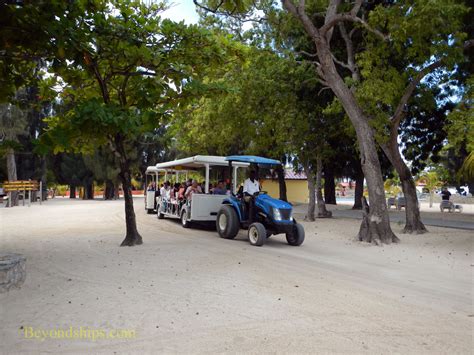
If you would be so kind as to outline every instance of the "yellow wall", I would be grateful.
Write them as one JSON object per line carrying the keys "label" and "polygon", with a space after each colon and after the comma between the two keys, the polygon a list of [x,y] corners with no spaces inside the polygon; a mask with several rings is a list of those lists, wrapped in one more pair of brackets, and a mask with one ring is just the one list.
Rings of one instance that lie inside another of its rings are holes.
{"label": "yellow wall", "polygon": [[[308,203],[309,196],[307,184],[307,180],[286,180],[287,193],[288,201],[292,203]],[[279,185],[277,180],[261,180],[262,190],[267,192],[271,196],[275,198],[279,198]]]}

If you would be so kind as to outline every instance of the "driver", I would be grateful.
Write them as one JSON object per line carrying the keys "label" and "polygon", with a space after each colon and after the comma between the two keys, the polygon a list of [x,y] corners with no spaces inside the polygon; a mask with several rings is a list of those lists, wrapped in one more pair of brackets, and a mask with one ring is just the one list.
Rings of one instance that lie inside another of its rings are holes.
{"label": "driver", "polygon": [[244,200],[249,206],[249,219],[250,223],[252,222],[254,215],[254,196],[259,193],[260,189],[260,185],[258,180],[256,178],[256,174],[254,170],[251,170],[249,174],[249,178],[245,180],[243,190],[244,196]]}

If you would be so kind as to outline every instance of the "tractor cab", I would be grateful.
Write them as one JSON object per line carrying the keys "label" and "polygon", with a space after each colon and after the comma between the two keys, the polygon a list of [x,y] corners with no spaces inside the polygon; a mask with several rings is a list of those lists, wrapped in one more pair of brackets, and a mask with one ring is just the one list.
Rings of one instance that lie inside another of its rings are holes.
{"label": "tractor cab", "polygon": [[[288,244],[295,246],[301,245],[304,240],[304,230],[301,224],[297,223],[293,217],[293,213],[292,205],[287,202],[271,197],[264,191],[257,190],[251,194],[245,192],[244,188],[240,188],[238,192],[225,199],[217,215],[216,224],[217,231],[222,238],[229,239],[234,239],[240,229],[247,229],[249,241],[252,245],[261,246],[272,235],[281,234],[285,234]],[[255,156],[234,156],[225,157],[231,171],[234,163],[249,163],[251,168],[257,171],[261,168],[273,168],[281,165],[281,161]]]}

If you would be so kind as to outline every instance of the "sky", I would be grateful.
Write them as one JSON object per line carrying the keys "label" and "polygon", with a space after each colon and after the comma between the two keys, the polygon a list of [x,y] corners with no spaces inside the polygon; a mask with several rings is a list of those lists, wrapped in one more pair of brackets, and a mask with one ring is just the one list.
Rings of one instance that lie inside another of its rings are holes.
{"label": "sky", "polygon": [[196,12],[195,7],[193,0],[169,0],[170,8],[162,14],[162,16],[170,19],[176,22],[184,21],[186,24],[190,24],[197,23],[199,18]]}

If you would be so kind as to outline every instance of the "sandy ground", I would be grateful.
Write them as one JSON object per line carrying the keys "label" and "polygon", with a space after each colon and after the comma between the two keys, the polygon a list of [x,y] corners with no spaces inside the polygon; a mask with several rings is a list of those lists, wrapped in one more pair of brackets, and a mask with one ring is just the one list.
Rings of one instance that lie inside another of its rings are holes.
{"label": "sandy ground", "polygon": [[[301,247],[289,247],[282,236],[274,236],[262,248],[250,247],[243,232],[233,241],[220,239],[210,228],[184,229],[174,220],[156,220],[156,215],[145,215],[142,199],[136,198],[138,224],[145,241],[144,245],[131,248],[118,248],[124,233],[123,202],[52,200],[41,206],[0,209],[0,250],[23,253],[27,258],[28,276],[23,288],[0,295],[0,353],[246,353],[410,353],[471,354],[473,347],[473,232],[431,226],[430,233],[419,236],[400,235],[402,244],[379,247],[354,242],[360,221],[342,218],[305,223],[306,241]],[[82,327],[93,329],[130,329],[136,332],[135,339],[25,339],[25,329],[66,329]],[[393,228],[398,233],[403,226],[394,223]]]}

